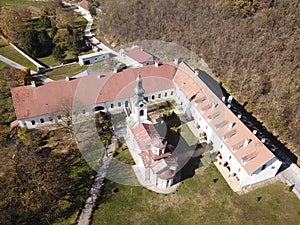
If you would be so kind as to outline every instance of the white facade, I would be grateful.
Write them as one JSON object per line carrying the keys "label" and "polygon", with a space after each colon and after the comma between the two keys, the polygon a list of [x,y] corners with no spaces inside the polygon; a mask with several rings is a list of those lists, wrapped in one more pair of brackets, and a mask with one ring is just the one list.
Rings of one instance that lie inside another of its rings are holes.
{"label": "white facade", "polygon": [[89,54],[86,55],[78,56],[78,61],[81,66],[85,65],[94,64],[94,63],[102,61],[107,59],[110,58],[110,53],[108,52],[102,53],[104,52],[98,53],[100,52],[97,52]]}

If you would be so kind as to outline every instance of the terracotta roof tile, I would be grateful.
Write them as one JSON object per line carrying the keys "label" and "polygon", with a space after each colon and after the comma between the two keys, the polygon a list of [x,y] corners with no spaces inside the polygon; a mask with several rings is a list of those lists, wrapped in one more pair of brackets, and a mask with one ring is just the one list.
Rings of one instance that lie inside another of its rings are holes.
{"label": "terracotta roof tile", "polygon": [[[224,143],[236,158],[239,163],[246,170],[248,174],[251,174],[263,165],[275,157],[273,153],[248,129],[222,101],[200,80],[188,66],[183,63],[181,63],[177,71],[174,79],[176,84],[185,94],[188,99],[197,92],[197,96],[192,101],[195,107],[200,113],[215,132],[221,139],[227,139]],[[240,148],[237,150],[233,150],[233,147],[238,143],[248,138],[251,139],[249,144]],[[243,159],[254,152],[257,154],[245,163]],[[228,130],[230,122],[234,122],[234,126]],[[216,112],[221,114],[213,118]]]}
{"label": "terracotta roof tile", "polygon": [[136,48],[131,49],[126,55],[131,58],[142,64],[143,64],[148,61],[152,59],[153,57],[152,55],[144,51],[138,47],[134,47]]}
{"label": "terracotta roof tile", "polygon": [[17,119],[29,118],[50,113],[53,113],[61,110],[62,104],[67,101],[70,102],[77,101],[84,105],[92,105],[109,101],[121,98],[127,98],[134,95],[135,80],[140,70],[143,81],[143,85],[147,94],[167,89],[173,88],[173,84],[172,80],[176,70],[176,67],[170,64],[165,64],[158,67],[153,65],[137,68],[127,69],[117,73],[109,74],[106,76],[99,79],[96,75],[91,75],[67,81],[66,80],[62,80],[46,83],[43,85],[32,88],[31,85],[27,86],[16,87],[11,89],[13,101],[16,113]]}

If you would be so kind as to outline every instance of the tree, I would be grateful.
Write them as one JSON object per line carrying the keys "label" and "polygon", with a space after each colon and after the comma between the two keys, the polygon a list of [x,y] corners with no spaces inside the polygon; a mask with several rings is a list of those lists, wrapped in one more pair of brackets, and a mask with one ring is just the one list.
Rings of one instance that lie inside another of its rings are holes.
{"label": "tree", "polygon": [[0,28],[4,36],[5,36],[12,41],[17,41],[18,39],[19,34],[24,30],[23,21],[21,17],[18,13],[18,12],[10,8],[6,8],[2,7],[0,13],[0,19],[1,23],[0,24]]}
{"label": "tree", "polygon": [[34,29],[30,29],[21,34],[20,42],[25,51],[29,54],[35,57],[38,55],[39,47],[39,33]]}
{"label": "tree", "polygon": [[50,28],[51,26],[51,21],[48,15],[43,14],[42,16],[41,14],[40,23],[43,28]]}
{"label": "tree", "polygon": [[48,56],[52,54],[52,51],[54,46],[52,40],[46,31],[44,29],[40,31],[38,35],[38,45],[39,50],[38,57],[43,57]]}
{"label": "tree", "polygon": [[64,59],[66,56],[65,52],[63,48],[59,46],[55,46],[53,50],[53,55],[54,59],[60,63],[61,63],[65,60]]}

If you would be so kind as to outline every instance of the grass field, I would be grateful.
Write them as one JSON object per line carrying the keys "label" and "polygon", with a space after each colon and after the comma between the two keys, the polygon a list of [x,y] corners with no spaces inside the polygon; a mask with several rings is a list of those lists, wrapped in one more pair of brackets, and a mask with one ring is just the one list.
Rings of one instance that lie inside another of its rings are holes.
{"label": "grass field", "polygon": [[72,77],[73,76],[81,72],[82,72],[88,68],[85,66],[81,66],[78,64],[73,64],[68,66],[56,69],[53,70],[45,73],[44,75],[52,79],[57,80],[65,79],[66,76]]}
{"label": "grass field", "polygon": [[180,184],[178,191],[172,194],[166,195],[162,195],[154,193],[142,187],[134,187],[121,185],[107,181],[101,194],[101,198],[95,212],[92,222],[93,225],[136,224],[205,224],[210,225],[241,224],[248,225],[259,224],[266,225],[283,224],[296,225],[300,223],[300,202],[294,194],[286,190],[285,186],[281,183],[276,183],[241,196],[233,193],[214,165],[210,165],[205,171],[196,171],[196,175]]}
{"label": "grass field", "polygon": [[6,45],[8,46],[1,47],[0,50],[0,54],[7,58],[8,58],[13,61],[17,62],[17,63],[29,68],[35,71],[37,70],[37,67],[24,57],[14,49],[10,46]]}
{"label": "grass field", "polygon": [[13,8],[17,8],[21,6],[23,7],[25,6],[29,7],[29,6],[33,7],[37,7],[39,8],[47,5],[49,3],[41,1],[24,0],[1,0],[0,2],[0,6],[11,7]]}

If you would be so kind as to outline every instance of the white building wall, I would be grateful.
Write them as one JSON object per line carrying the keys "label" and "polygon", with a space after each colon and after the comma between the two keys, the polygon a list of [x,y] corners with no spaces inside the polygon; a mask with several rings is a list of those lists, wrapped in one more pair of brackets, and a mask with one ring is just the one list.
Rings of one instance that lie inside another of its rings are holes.
{"label": "white building wall", "polygon": [[102,54],[101,54],[89,57],[88,55],[79,56],[78,59],[78,61],[81,66],[84,65],[94,64],[94,63],[102,61],[107,59],[110,58],[110,53],[104,53]]}
{"label": "white building wall", "polygon": [[241,187],[256,183],[274,177],[282,164],[282,162],[280,161],[275,157],[265,164],[266,165],[264,169],[262,171],[262,167],[261,167],[255,171],[252,175],[248,175],[242,180],[241,181]]}

